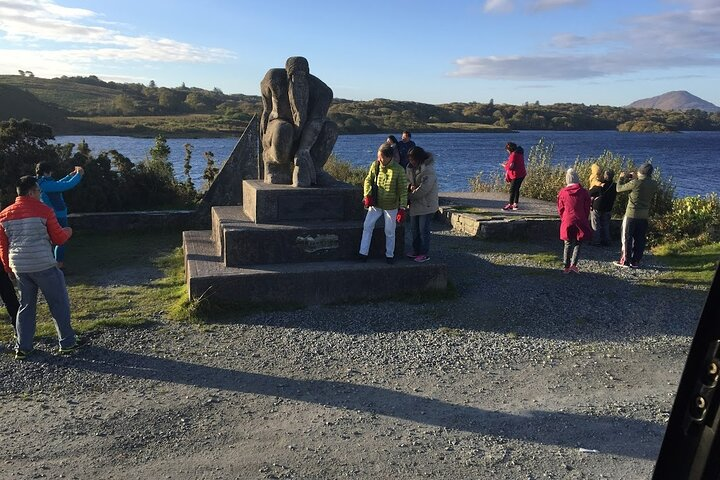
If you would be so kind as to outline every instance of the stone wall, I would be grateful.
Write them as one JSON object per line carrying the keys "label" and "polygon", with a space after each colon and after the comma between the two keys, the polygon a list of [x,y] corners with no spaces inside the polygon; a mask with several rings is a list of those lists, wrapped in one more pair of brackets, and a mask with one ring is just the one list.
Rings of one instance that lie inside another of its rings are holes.
{"label": "stone wall", "polygon": [[185,210],[183,211],[143,211],[121,212],[87,213],[77,213],[69,215],[69,224],[73,229],[80,230],[105,232],[135,230],[155,230],[159,229],[190,230],[202,228],[206,220],[194,210]]}

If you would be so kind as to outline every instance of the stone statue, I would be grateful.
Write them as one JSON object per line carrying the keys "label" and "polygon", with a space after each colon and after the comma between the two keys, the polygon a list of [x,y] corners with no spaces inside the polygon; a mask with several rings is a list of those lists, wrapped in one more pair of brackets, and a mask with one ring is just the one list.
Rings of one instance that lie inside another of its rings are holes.
{"label": "stone statue", "polygon": [[322,169],[334,146],[338,133],[337,124],[327,119],[327,113],[333,98],[333,92],[324,82],[309,73],[309,66],[305,57],[291,57],[287,59],[285,69],[270,69],[260,83],[263,106],[263,111],[260,123],[260,132],[263,150],[262,158],[264,165],[264,182],[274,184],[291,184],[297,187],[322,186],[334,183],[335,179]]}

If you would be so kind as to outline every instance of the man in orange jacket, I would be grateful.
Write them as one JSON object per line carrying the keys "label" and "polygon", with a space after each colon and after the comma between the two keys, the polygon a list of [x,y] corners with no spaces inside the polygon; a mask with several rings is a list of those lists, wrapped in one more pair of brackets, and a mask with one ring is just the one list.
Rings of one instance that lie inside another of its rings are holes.
{"label": "man in orange jacket", "polygon": [[24,176],[19,181],[17,187],[18,196],[13,204],[0,212],[0,257],[6,273],[11,279],[16,278],[20,293],[20,306],[16,321],[17,334],[15,359],[23,360],[32,351],[36,324],[36,307],[38,290],[42,291],[54,320],[59,339],[59,354],[69,354],[77,350],[78,345],[75,333],[71,326],[69,300],[63,272],[58,268],[52,253],[51,244],[62,245],[71,237],[73,231],[68,227],[61,227],[52,209],[41,202],[41,191],[34,176]]}

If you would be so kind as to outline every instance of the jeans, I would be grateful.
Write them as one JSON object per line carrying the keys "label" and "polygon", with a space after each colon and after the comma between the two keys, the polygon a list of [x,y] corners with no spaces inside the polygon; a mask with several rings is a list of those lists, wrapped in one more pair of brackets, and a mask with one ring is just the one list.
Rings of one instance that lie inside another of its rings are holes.
{"label": "jeans", "polygon": [[626,216],[623,218],[621,239],[622,241],[622,250],[620,263],[627,265],[633,265],[637,266],[642,258],[646,244],[646,236],[648,228],[648,220],[631,218]]}
{"label": "jeans", "polygon": [[385,210],[374,207],[369,207],[364,221],[362,238],[359,253],[363,255],[368,255],[373,232],[376,223],[379,218],[384,216],[384,229],[386,241],[385,250],[385,254],[386,258],[393,258],[395,247],[395,233],[397,209],[389,210]]}
{"label": "jeans", "polygon": [[517,178],[512,180],[510,184],[510,197],[509,204],[517,204],[519,201],[519,193],[521,185],[525,177]]}
{"label": "jeans", "polygon": [[410,216],[410,225],[412,233],[412,252],[416,255],[427,255],[429,251],[430,237],[430,228],[432,219],[434,214],[426,214],[420,215]]}
{"label": "jeans", "polygon": [[[54,257],[57,262],[64,262],[65,249],[65,245],[55,245],[54,248]],[[58,222],[61,227],[68,227],[68,217],[57,217]]]}
{"label": "jeans", "polygon": [[610,243],[610,230],[611,212],[600,212],[596,210],[591,210],[591,224],[593,231],[592,243],[596,245],[602,243],[600,244],[606,245]]}
{"label": "jeans", "polygon": [[75,345],[76,341],[75,333],[71,326],[70,313],[70,306],[64,276],[61,270],[57,266],[38,272],[17,274],[18,285],[20,292],[20,306],[17,318],[17,338],[16,349],[24,351],[31,351],[36,328],[36,311],[38,289],[42,292],[52,315],[55,325],[60,347],[69,347]]}
{"label": "jeans", "polygon": [[564,253],[563,251],[564,267],[566,268],[577,265],[581,245],[581,241],[574,238],[569,239],[571,240],[565,240],[564,243]]}

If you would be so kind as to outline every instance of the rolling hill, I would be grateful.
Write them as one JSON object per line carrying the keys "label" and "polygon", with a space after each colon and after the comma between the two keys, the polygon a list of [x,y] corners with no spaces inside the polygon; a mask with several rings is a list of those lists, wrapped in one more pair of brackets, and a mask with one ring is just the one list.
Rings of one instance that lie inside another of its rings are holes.
{"label": "rolling hill", "polygon": [[662,110],[677,110],[682,111],[694,109],[709,112],[720,112],[720,107],[689,93],[686,91],[671,91],[654,97],[638,100],[628,105],[629,108],[652,108]]}

